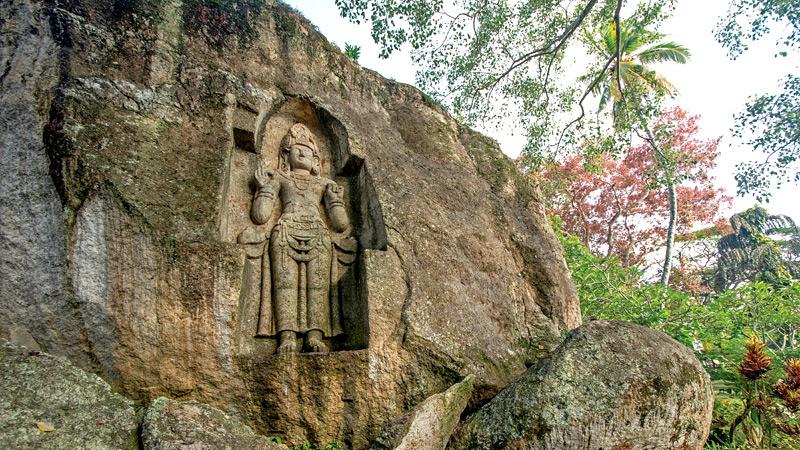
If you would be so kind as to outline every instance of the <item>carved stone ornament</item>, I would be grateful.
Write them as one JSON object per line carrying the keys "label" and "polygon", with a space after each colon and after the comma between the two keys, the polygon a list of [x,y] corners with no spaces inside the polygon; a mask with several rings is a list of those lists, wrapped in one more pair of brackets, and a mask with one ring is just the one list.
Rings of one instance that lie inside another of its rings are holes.
{"label": "carved stone ornament", "polygon": [[251,218],[256,225],[268,224],[276,207],[280,205],[280,214],[266,234],[251,227],[240,233],[239,242],[248,246],[248,254],[260,252],[262,260],[261,301],[257,337],[278,336],[278,353],[297,353],[297,336],[304,335],[305,350],[313,352],[328,351],[324,339],[343,334],[342,314],[337,285],[341,265],[353,264],[357,248],[356,240],[349,236],[339,237],[351,228],[343,200],[343,189],[334,181],[320,175],[320,159],[315,137],[305,125],[296,122],[285,135],[280,146],[279,168],[271,170],[263,161],[255,171],[256,189],[251,208]]}

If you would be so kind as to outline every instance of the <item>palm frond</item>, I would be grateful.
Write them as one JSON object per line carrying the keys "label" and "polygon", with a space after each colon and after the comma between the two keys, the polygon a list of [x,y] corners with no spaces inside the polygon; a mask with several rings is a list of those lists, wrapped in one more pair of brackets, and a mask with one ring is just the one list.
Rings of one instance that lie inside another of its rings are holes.
{"label": "palm frond", "polygon": [[598,110],[602,111],[604,109],[608,102],[610,94],[609,89],[609,88],[606,84],[602,90],[602,92],[600,96],[600,100],[598,108]]}
{"label": "palm frond", "polygon": [[793,219],[785,215],[769,215],[763,227],[765,234],[776,234],[780,233],[787,234],[791,234],[800,232]]}
{"label": "palm frond", "polygon": [[638,33],[629,26],[623,26],[620,37],[622,53],[626,55],[630,55],[636,52],[645,42],[641,33]]}
{"label": "palm frond", "polygon": [[663,76],[659,75],[653,71],[652,74],[652,82],[651,86],[655,88],[656,90],[660,90],[668,95],[673,95],[678,92],[677,88]]}
{"label": "palm frond", "polygon": [[674,42],[663,42],[650,47],[642,51],[635,56],[641,63],[646,64],[671,61],[681,64],[685,64],[691,56],[690,51],[686,47]]}
{"label": "palm frond", "polygon": [[612,21],[604,31],[602,35],[602,39],[606,52],[610,55],[615,54],[617,49],[616,42],[616,25]]}

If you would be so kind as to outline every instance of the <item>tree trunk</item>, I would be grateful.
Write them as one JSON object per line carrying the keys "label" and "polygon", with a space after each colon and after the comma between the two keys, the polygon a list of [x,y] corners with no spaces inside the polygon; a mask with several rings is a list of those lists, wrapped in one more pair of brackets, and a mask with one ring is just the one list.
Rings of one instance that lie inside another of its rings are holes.
{"label": "tree trunk", "polygon": [[672,257],[677,219],[677,195],[675,187],[671,177],[668,180],[667,188],[668,192],[670,213],[665,249],[665,253],[660,283],[667,286],[670,278],[672,263]]}
{"label": "tree trunk", "polygon": [[646,134],[647,140],[653,150],[654,157],[659,165],[664,171],[669,203],[669,221],[665,246],[665,253],[660,281],[661,284],[668,285],[671,273],[673,249],[678,216],[677,205],[677,194],[672,173],[667,160],[663,153],[659,148],[651,129],[640,109],[637,104],[636,111],[642,127]]}
{"label": "tree trunk", "polygon": [[606,259],[612,255],[613,251],[614,236],[613,233],[613,226],[620,215],[620,213],[616,212],[608,224],[607,228],[606,245],[607,243]]}

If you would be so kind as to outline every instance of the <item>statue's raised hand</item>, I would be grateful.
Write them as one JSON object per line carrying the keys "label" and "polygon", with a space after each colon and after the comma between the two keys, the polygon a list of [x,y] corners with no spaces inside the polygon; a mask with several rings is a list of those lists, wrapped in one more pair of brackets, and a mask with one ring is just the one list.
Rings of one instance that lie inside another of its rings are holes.
{"label": "statue's raised hand", "polygon": [[274,178],[275,174],[273,169],[267,167],[266,163],[261,162],[256,170],[255,175],[255,179],[257,184],[259,188],[262,188],[268,186]]}
{"label": "statue's raised hand", "polygon": [[343,188],[334,182],[332,182],[327,185],[327,188],[325,194],[329,201],[337,200],[341,201],[342,196],[343,192]]}

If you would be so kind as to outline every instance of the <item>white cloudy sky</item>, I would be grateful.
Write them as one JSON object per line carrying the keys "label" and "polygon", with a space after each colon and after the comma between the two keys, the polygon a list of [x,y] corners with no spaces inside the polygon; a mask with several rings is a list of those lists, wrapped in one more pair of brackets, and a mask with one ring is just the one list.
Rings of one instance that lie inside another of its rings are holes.
{"label": "white cloudy sky", "polygon": [[[790,73],[800,73],[800,55],[793,55],[788,58],[775,58],[775,39],[768,38],[763,39],[737,60],[731,61],[713,36],[714,26],[727,9],[730,0],[679,0],[674,16],[662,29],[671,39],[686,45],[692,52],[692,61],[685,65],[664,65],[658,69],[681,91],[677,103],[691,113],[700,114],[703,134],[708,137],[722,137],[721,155],[716,173],[719,185],[727,189],[732,196],[737,192],[734,176],[736,162],[753,159],[753,155],[748,148],[731,137],[730,129],[733,124],[733,115],[743,109],[746,99],[754,94],[778,92],[781,79]],[[372,41],[368,25],[355,25],[341,18],[333,0],[284,0],[305,15],[330,40],[343,48],[345,42],[361,46],[360,64],[398,81],[414,84],[415,68],[409,56],[407,48],[386,60],[378,58],[378,48]],[[789,185],[774,194],[773,200],[766,206],[771,212],[787,214],[800,223],[800,187]],[[487,127],[484,132],[498,140],[504,152],[511,156],[517,156],[524,143],[524,137],[508,129],[499,131],[493,127]],[[756,201],[751,197],[735,197],[733,212],[752,206]]]}

